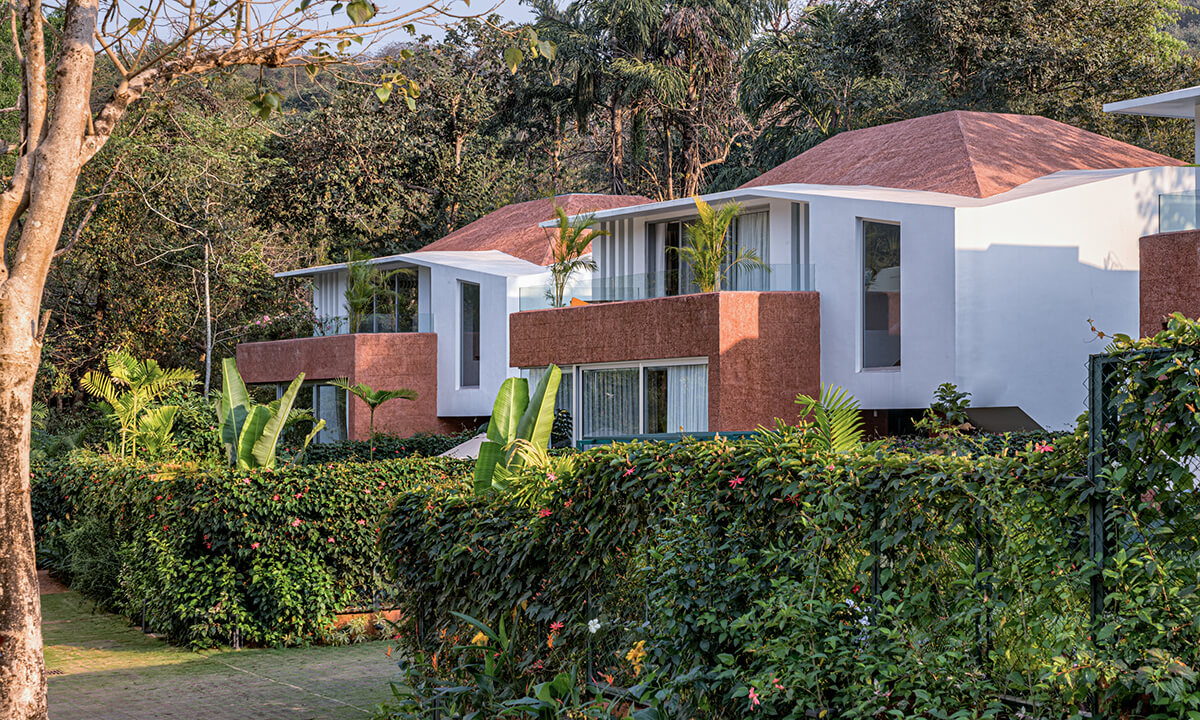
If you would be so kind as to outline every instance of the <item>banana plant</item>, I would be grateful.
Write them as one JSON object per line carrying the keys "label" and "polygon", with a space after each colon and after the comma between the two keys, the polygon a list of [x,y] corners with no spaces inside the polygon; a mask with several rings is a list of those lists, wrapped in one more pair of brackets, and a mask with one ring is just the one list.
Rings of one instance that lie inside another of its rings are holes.
{"label": "banana plant", "polygon": [[[241,469],[276,467],[278,442],[285,428],[300,417],[292,408],[305,376],[303,372],[295,378],[281,398],[267,405],[258,405],[252,400],[232,358],[223,360],[223,374],[222,391],[215,404],[215,409],[219,423],[221,439],[228,453],[229,464]],[[317,420],[297,452],[301,453],[325,426],[325,420]]]}
{"label": "banana plant", "polygon": [[527,467],[542,467],[549,462],[548,448],[554,420],[554,407],[561,378],[561,369],[551,364],[530,396],[528,380],[521,378],[509,378],[505,380],[494,403],[493,411],[487,430],[487,439],[480,447],[474,471],[474,486],[476,494],[507,488],[510,479]]}
{"label": "banana plant", "polygon": [[802,407],[800,426],[807,430],[815,446],[822,450],[841,453],[854,452],[862,447],[864,436],[864,424],[857,399],[839,387],[822,384],[819,398],[798,394],[794,402]]}
{"label": "banana plant", "polygon": [[406,388],[402,388],[391,390],[376,390],[363,383],[351,384],[348,378],[340,378],[330,381],[331,385],[347,391],[360,399],[369,407],[369,435],[370,443],[369,460],[373,462],[374,442],[374,419],[376,410],[384,403],[396,399],[416,400],[418,396],[416,391]]}

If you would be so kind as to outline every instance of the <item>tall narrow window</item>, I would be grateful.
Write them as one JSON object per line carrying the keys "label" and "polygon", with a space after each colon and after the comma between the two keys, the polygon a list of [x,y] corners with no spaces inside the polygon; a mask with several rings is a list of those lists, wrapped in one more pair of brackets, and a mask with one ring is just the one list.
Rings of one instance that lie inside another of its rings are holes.
{"label": "tall narrow window", "polygon": [[461,352],[460,385],[464,387],[478,387],[480,383],[480,285],[473,283],[461,282],[461,327],[460,348]]}
{"label": "tall narrow window", "polygon": [[863,368],[880,368],[899,367],[901,362],[901,230],[899,225],[865,220],[862,224],[864,269]]}

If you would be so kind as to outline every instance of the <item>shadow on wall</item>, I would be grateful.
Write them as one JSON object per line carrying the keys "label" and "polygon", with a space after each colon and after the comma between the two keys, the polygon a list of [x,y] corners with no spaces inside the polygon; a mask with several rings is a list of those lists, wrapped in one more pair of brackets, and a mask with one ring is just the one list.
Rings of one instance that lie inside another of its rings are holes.
{"label": "shadow on wall", "polygon": [[960,387],[973,393],[972,402],[978,406],[1019,406],[1044,427],[1051,430],[1069,427],[1086,408],[1087,357],[1102,351],[1107,344],[1091,330],[1091,324],[1106,333],[1138,333],[1139,303],[1138,271],[1105,269],[1080,262],[1078,248],[1013,245],[993,245],[985,251],[956,250],[957,301],[956,364]]}
{"label": "shadow on wall", "polygon": [[749,431],[761,426],[773,426],[775,417],[794,424],[797,415],[796,394],[817,395],[820,390],[820,309],[818,293],[805,293],[805,304],[798,307],[795,294],[764,293],[758,296],[757,309],[752,326],[743,319],[738,329],[738,339],[721,351],[715,362],[710,358],[709,379],[710,389],[710,430],[729,431]]}

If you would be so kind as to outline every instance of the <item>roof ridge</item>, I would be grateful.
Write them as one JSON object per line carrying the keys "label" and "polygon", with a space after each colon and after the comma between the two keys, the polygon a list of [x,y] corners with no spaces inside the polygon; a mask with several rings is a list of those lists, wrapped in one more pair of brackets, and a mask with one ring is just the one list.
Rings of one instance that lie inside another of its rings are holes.
{"label": "roof ridge", "polygon": [[976,190],[976,196],[983,197],[983,186],[980,180],[980,172],[976,162],[975,152],[962,121],[963,114],[968,111],[958,110],[952,111],[959,137],[962,143],[968,168],[969,173]]}

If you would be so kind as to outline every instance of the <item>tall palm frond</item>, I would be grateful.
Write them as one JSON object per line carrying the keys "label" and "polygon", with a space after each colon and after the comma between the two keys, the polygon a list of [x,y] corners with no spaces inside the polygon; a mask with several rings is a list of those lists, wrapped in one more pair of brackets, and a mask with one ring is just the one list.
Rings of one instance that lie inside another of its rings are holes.
{"label": "tall palm frond", "polygon": [[369,411],[369,440],[371,444],[369,452],[369,459],[373,461],[374,443],[374,419],[376,410],[386,402],[397,399],[415,400],[419,397],[416,391],[406,388],[402,388],[386,390],[376,390],[364,383],[351,384],[348,378],[337,378],[329,383],[354,395],[367,404]]}
{"label": "tall palm frond", "polygon": [[136,459],[138,446],[141,439],[140,428],[144,413],[157,411],[147,409],[173,388],[194,382],[196,375],[192,370],[174,368],[164,370],[153,359],[139,360],[122,351],[109,352],[105,359],[108,375],[95,371],[88,372],[81,380],[81,389],[107,404],[106,412],[117,421],[120,428],[120,455],[124,456],[132,440],[132,454]]}
{"label": "tall palm frond", "polygon": [[685,227],[685,233],[688,241],[686,245],[674,249],[691,267],[694,281],[700,292],[720,292],[723,278],[733,269],[743,267],[766,267],[753,250],[742,250],[733,258],[727,261],[727,241],[730,227],[742,209],[740,203],[732,202],[717,209],[698,197],[693,197],[698,213],[697,221]]}
{"label": "tall palm frond", "polygon": [[835,386],[822,384],[819,399],[803,394],[797,395],[795,402],[802,407],[801,426],[809,430],[817,447],[823,450],[841,453],[852,452],[861,448],[864,436],[864,425],[857,400],[849,393]]}
{"label": "tall palm frond", "polygon": [[573,220],[568,216],[564,208],[556,205],[555,210],[557,225],[550,238],[552,261],[549,267],[552,277],[552,286],[547,292],[547,298],[553,307],[563,307],[566,286],[572,275],[582,270],[595,271],[597,265],[592,259],[585,257],[589,247],[595,239],[609,235],[608,231],[594,228],[596,220],[593,214],[579,215]]}

